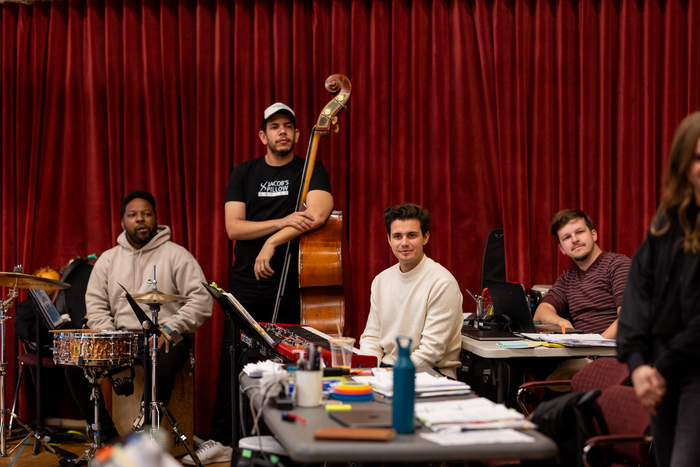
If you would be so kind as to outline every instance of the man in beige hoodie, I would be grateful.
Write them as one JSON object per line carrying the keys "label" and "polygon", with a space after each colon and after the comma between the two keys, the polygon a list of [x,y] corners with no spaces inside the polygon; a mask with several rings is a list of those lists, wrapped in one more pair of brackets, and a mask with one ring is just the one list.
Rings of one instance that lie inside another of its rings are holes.
{"label": "man in beige hoodie", "polygon": [[[195,258],[184,248],[170,241],[170,227],[158,225],[154,197],[147,191],[133,191],[125,197],[122,203],[121,224],[123,231],[117,239],[117,245],[103,253],[96,262],[87,285],[86,299],[88,328],[106,331],[122,330],[142,333],[142,328],[119,284],[123,285],[132,295],[152,291],[149,279],[156,279],[158,291],[171,295],[183,295],[190,299],[184,303],[167,303],[162,305],[158,317],[158,323],[180,333],[184,340],[175,346],[170,346],[163,336],[159,337],[157,397],[159,402],[167,403],[174,387],[175,375],[188,359],[191,343],[187,334],[195,331],[212,315],[212,299],[201,284],[207,281]],[[66,374],[73,396],[89,424],[94,424],[93,403],[90,399],[90,388],[81,368],[76,366],[66,366]],[[100,409],[101,434],[103,442],[116,441],[119,436],[112,420],[102,403]],[[139,339],[139,363],[143,357],[143,339]]]}

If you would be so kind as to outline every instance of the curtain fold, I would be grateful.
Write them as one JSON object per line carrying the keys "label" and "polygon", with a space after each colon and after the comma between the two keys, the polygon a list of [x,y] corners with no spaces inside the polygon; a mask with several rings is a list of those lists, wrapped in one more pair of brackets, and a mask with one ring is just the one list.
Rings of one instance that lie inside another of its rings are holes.
{"label": "curtain fold", "polygon": [[[331,0],[66,1],[25,5],[4,3],[0,6],[2,67],[1,218],[0,271],[22,263],[27,273],[47,264],[58,268],[75,256],[101,252],[113,246],[119,231],[120,200],[133,188],[153,191],[160,223],[172,226],[174,240],[194,253],[209,280],[226,285],[234,251],[225,231],[223,201],[228,178],[235,165],[265,153],[258,136],[262,110],[276,100],[294,108],[302,135],[295,153],[304,156],[310,130],[330,96],[323,84],[332,73],[344,73],[354,86],[348,109],[339,117],[340,132],[322,140],[318,156],[330,172],[336,208],[344,212],[353,290],[346,319],[356,338],[362,333],[369,309],[370,286],[374,276],[394,263],[381,216],[387,206],[408,200],[422,204],[434,214],[427,254],[448,268],[462,287],[478,293],[484,241],[491,228],[504,227],[508,279],[525,284],[550,283],[570,264],[548,231],[552,215],[566,207],[580,207],[594,217],[601,247],[631,256],[643,240],[662,189],[663,170],[671,139],[680,119],[700,106],[700,12],[697,2],[584,0]],[[214,315],[195,335],[197,432],[206,436],[212,410],[223,315],[215,305]],[[15,387],[17,347],[11,321],[7,328],[8,387]],[[472,302],[465,296],[464,311],[472,311]]]}

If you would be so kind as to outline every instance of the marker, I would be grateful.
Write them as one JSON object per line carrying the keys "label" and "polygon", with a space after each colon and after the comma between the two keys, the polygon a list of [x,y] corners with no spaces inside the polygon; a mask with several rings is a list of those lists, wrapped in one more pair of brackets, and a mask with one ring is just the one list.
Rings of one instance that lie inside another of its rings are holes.
{"label": "marker", "polygon": [[565,329],[565,325],[561,325],[562,331],[562,335],[565,335],[566,333]]}
{"label": "marker", "polygon": [[287,421],[294,422],[292,421],[299,420],[302,424],[306,424],[306,419],[298,415],[291,412],[285,413],[283,412],[279,415],[281,415],[282,420]]}
{"label": "marker", "polygon": [[353,407],[349,404],[330,404],[325,406],[325,410],[328,412],[335,411],[351,411]]}

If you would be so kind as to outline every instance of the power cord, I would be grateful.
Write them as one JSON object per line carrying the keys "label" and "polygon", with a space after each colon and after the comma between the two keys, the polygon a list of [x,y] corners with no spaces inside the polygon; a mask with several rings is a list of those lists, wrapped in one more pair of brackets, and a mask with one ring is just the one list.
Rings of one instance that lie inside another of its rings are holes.
{"label": "power cord", "polygon": [[[249,404],[251,412],[253,416],[253,425],[251,433],[258,437],[259,446],[259,450],[264,460],[268,464],[258,464],[259,459],[248,459],[254,464],[244,464],[240,467],[247,465],[274,465],[283,467],[277,456],[271,456],[269,459],[264,451],[261,435],[259,431],[259,420],[265,408],[269,403],[272,398],[278,396],[280,392],[285,390],[288,384],[288,374],[285,370],[280,372],[268,373],[264,374],[258,386],[249,386],[240,390],[245,393],[248,390],[254,388],[259,389],[249,399]],[[260,410],[256,410],[254,401],[256,397],[263,397],[260,406]],[[278,460],[274,463],[271,462],[272,457]]]}

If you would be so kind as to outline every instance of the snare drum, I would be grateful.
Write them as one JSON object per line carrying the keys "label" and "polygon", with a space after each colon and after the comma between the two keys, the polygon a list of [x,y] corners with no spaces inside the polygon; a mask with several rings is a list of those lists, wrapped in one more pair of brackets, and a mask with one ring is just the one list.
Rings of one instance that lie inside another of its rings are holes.
{"label": "snare drum", "polygon": [[68,331],[59,331],[54,334],[54,362],[58,364],[71,365],[79,365],[81,356],[83,366],[108,367],[131,365],[138,352],[137,335],[129,331],[115,331],[83,332],[79,330],[72,330]]}

